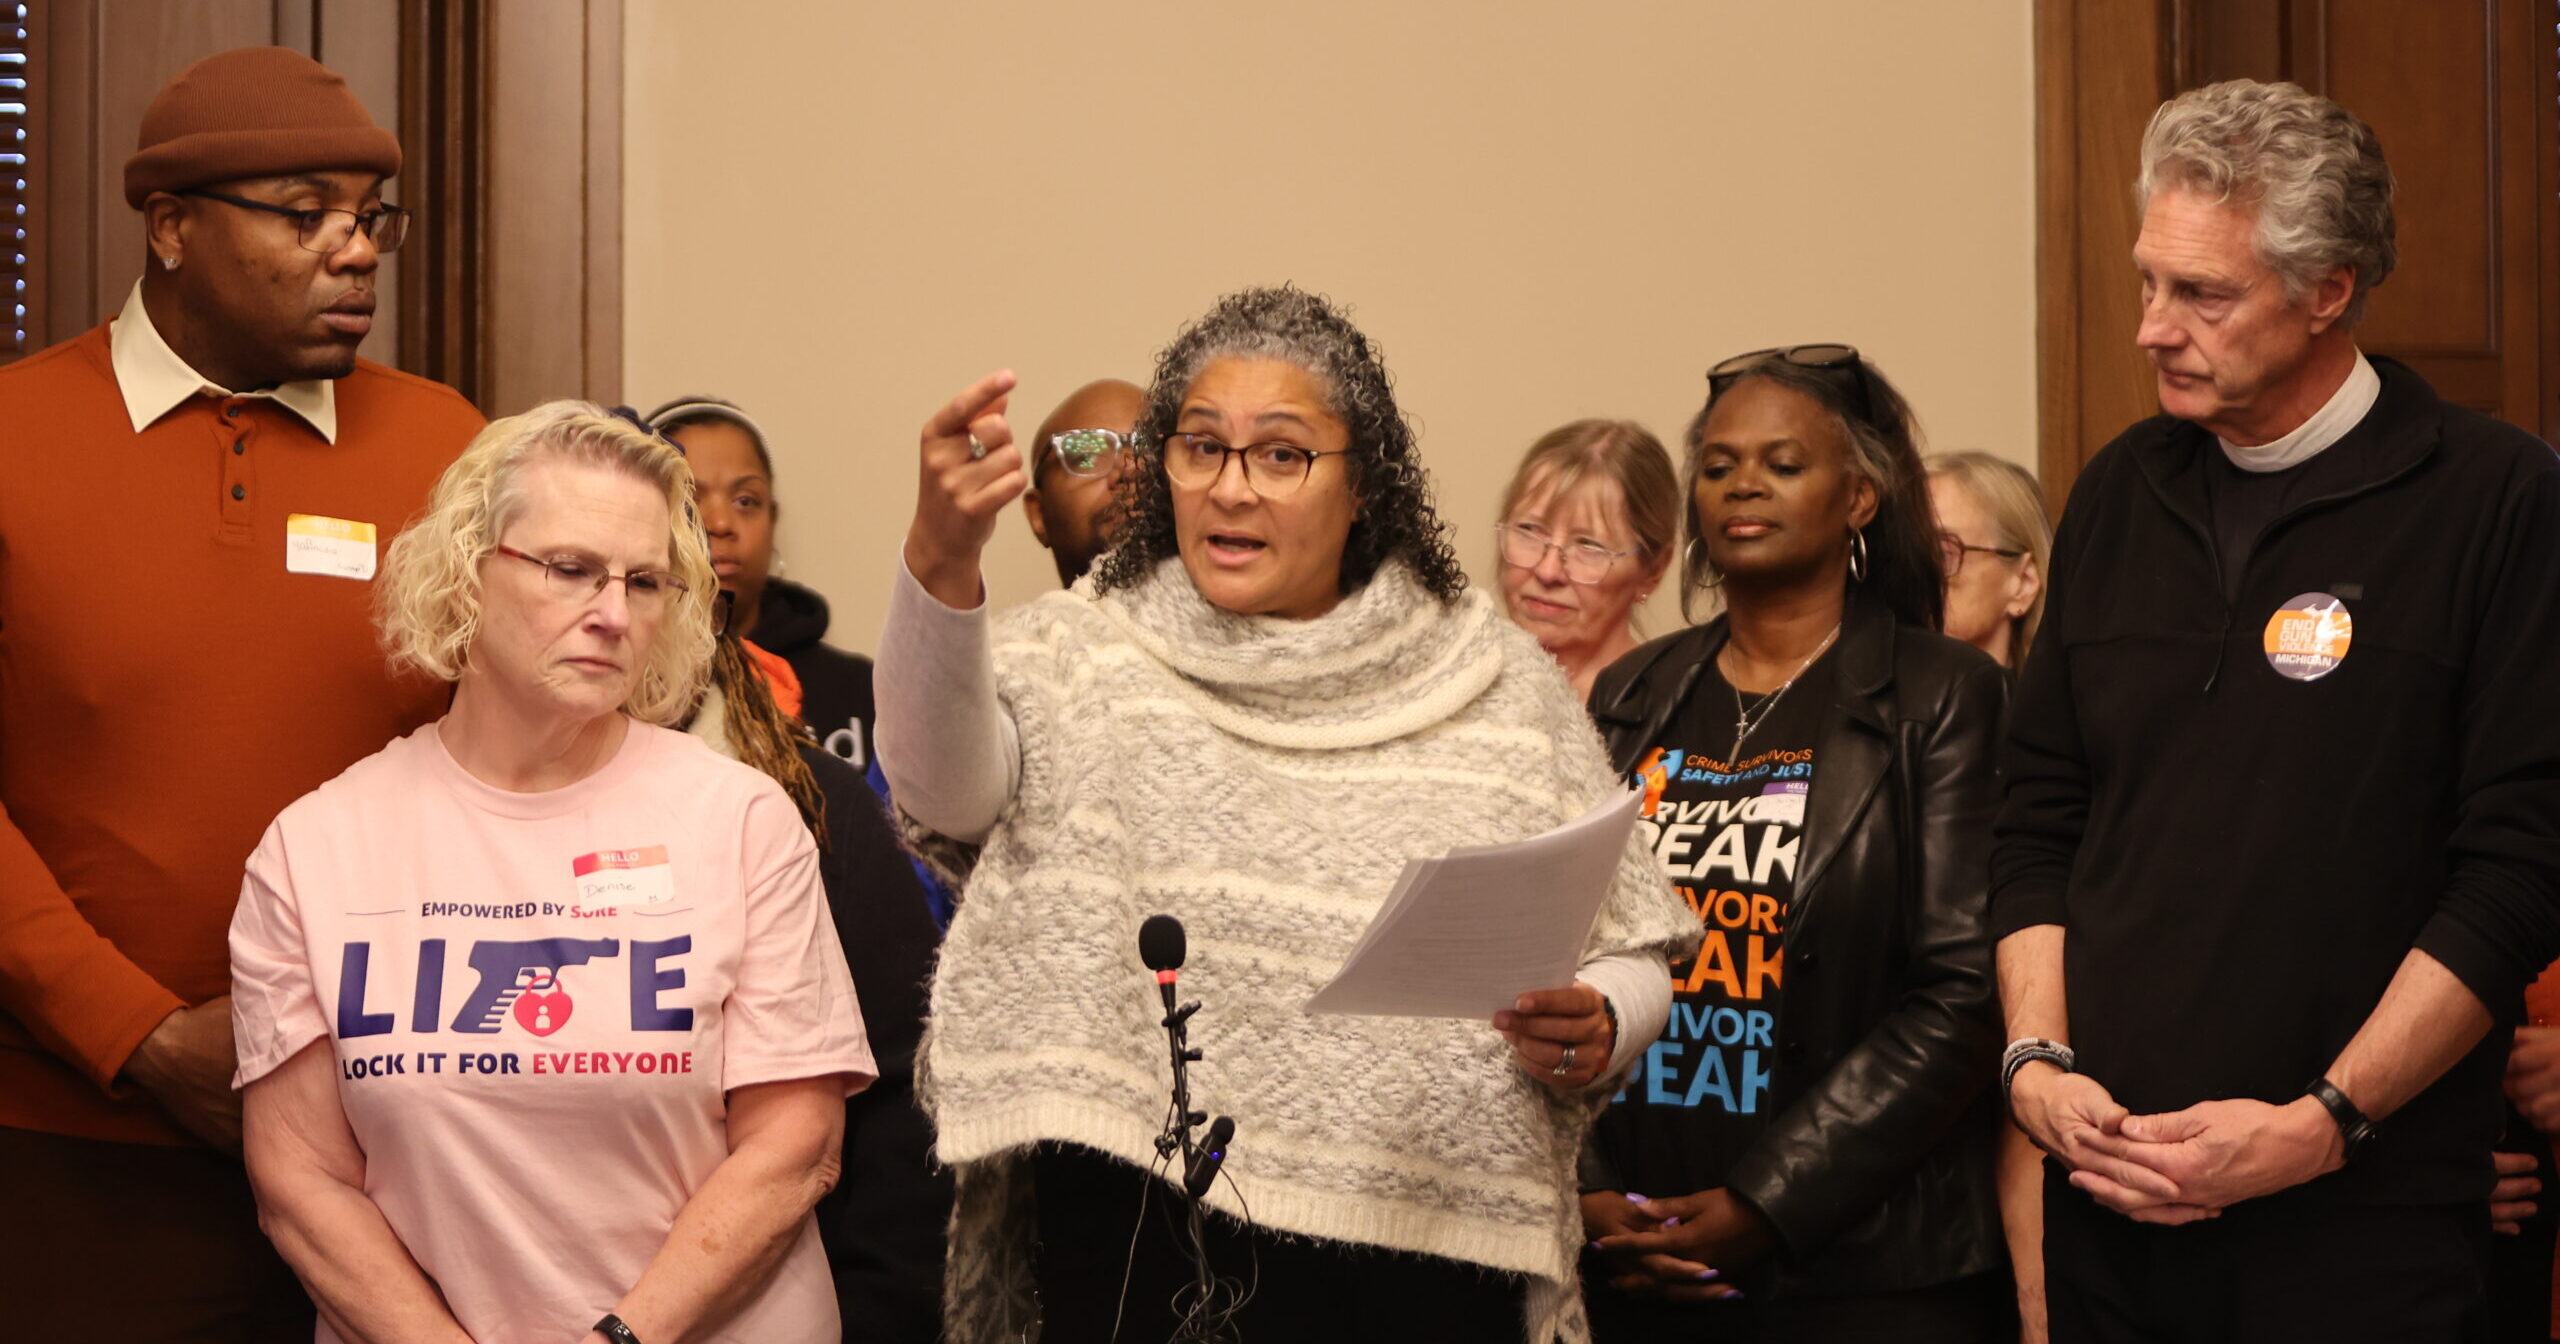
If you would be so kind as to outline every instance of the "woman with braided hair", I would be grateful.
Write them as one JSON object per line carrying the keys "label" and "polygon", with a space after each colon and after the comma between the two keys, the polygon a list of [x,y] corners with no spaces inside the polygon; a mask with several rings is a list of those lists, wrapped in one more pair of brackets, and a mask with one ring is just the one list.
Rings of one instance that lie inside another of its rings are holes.
{"label": "woman with braided hair", "polygon": [[1328,301],[1285,285],[1227,295],[1161,353],[1139,425],[1140,457],[1120,485],[1113,547],[1089,580],[991,622],[982,605],[979,554],[1025,477],[1003,413],[1012,375],[983,378],[932,418],[922,434],[920,492],[878,664],[880,751],[898,805],[921,830],[980,848],[936,973],[920,1088],[959,1182],[946,1301],[950,1339],[1013,1340],[1037,1317],[1045,1343],[1165,1339],[1184,1329],[1174,1291],[1193,1277],[1162,1213],[1176,1195],[1150,1169],[1171,1081],[1159,1011],[1136,948],[1140,923],[1168,912],[1188,926],[1186,982],[1202,995],[1192,1096],[1237,1125],[1204,1234],[1217,1271],[1259,1284],[1226,1324],[1258,1339],[1581,1339],[1572,1164],[1582,1132],[1666,1013],[1668,956],[1698,935],[1647,852],[1632,841],[1618,864],[1572,983],[1526,994],[1491,1021],[1310,1015],[1301,1006],[1342,962],[1411,858],[1531,836],[1580,815],[1616,788],[1591,725],[1556,663],[1461,577],[1376,347]]}
{"label": "woman with braided hair", "polygon": [[931,1134],[914,1097],[913,1059],[924,1011],[923,990],[938,935],[919,876],[862,772],[818,743],[799,711],[799,690],[790,664],[750,642],[734,617],[733,596],[725,584],[718,596],[708,683],[685,731],[772,779],[791,797],[818,846],[820,874],[834,925],[851,971],[877,1069],[875,1082],[845,1101],[840,1179],[815,1210],[847,1337],[873,1344],[933,1344],[939,1337],[943,1245],[951,1198],[951,1176],[931,1160]]}

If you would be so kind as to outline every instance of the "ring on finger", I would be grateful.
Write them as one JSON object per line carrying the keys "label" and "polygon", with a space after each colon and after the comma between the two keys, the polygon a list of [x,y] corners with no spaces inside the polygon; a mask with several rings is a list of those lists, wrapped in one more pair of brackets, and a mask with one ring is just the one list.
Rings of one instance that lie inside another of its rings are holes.
{"label": "ring on finger", "polygon": [[968,436],[969,456],[972,461],[981,460],[987,455],[988,447],[973,434]]}
{"label": "ring on finger", "polygon": [[1568,1076],[1574,1069],[1575,1063],[1576,1047],[1572,1044],[1565,1044],[1559,1059],[1551,1069],[1551,1076],[1561,1078]]}

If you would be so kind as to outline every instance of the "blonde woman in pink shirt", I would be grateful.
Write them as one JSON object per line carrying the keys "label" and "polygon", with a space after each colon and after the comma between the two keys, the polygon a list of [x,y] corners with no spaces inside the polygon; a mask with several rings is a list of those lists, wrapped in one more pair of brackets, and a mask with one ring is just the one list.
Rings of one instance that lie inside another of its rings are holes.
{"label": "blonde woman in pink shirt", "polygon": [[[670,729],[699,698],[711,649],[713,580],[682,459],[673,448],[589,405],[560,402],[490,425],[438,483],[428,508],[384,557],[377,604],[394,668],[452,682],[452,708],[287,808],[253,855],[230,937],[247,1162],[265,1227],[319,1305],[321,1341],[527,1344],[833,1344],[841,1325],[810,1209],[835,1180],[844,1099],[870,1081],[875,1067],[823,895],[814,843],[791,799],[766,776]],[[295,533],[296,561],[369,577],[372,540],[324,520]]]}

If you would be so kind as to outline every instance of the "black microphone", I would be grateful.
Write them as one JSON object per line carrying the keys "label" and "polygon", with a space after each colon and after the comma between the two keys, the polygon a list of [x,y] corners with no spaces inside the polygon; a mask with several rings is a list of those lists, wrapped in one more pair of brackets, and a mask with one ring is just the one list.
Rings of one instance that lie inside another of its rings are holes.
{"label": "black microphone", "polygon": [[1194,1202],[1204,1197],[1214,1183],[1235,1128],[1232,1118],[1220,1115],[1211,1126],[1202,1145],[1192,1155],[1187,1163],[1184,1189]]}
{"label": "black microphone", "polygon": [[1139,934],[1139,949],[1143,964],[1155,973],[1163,1002],[1169,1017],[1175,1012],[1178,972],[1186,957],[1186,937],[1182,923],[1173,916],[1158,913],[1143,921]]}

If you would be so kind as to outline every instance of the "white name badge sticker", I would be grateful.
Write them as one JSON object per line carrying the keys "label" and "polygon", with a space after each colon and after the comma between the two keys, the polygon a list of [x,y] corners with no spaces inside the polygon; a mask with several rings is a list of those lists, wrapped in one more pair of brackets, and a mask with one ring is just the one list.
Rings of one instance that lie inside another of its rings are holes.
{"label": "white name badge sticker", "polygon": [[285,563],[288,572],[331,576],[368,581],[375,575],[377,562],[376,525],[318,515],[292,514],[287,518]]}
{"label": "white name badge sticker", "polygon": [[628,849],[606,850],[576,858],[572,863],[579,903],[587,908],[660,905],[674,899],[673,879],[665,845]]}

